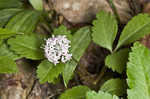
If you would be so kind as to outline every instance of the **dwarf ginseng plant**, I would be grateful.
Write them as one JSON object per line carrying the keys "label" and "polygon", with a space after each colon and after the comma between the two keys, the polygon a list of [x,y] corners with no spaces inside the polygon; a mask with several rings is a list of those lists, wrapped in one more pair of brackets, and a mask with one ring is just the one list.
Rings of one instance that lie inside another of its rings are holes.
{"label": "dwarf ginseng plant", "polygon": [[[112,78],[103,84],[98,92],[93,91],[86,86],[80,85],[67,90],[62,94],[60,95],[59,99],[118,99],[127,94],[128,99],[150,99],[149,90],[150,79],[149,75],[150,67],[150,51],[145,47],[136,41],[142,37],[150,33],[150,17],[146,14],[140,14],[132,18],[124,28],[121,33],[117,45],[114,45],[114,41],[116,38],[118,27],[116,19],[112,14],[102,11],[97,14],[96,20],[93,21],[93,26],[89,26],[83,27],[77,30],[73,33],[69,30],[63,25],[60,25],[59,27],[52,30],[52,34],[47,34],[43,35],[35,32],[38,23],[43,23],[47,25],[47,21],[48,17],[44,15],[48,13],[43,10],[43,5],[41,0],[38,3],[34,0],[29,0],[29,1],[34,9],[25,9],[23,5],[19,0],[15,0],[12,2],[9,0],[5,0],[8,2],[2,4],[6,6],[0,5],[0,13],[3,13],[0,17],[0,73],[16,73],[19,71],[15,61],[21,58],[25,58],[31,60],[36,60],[40,62],[40,63],[37,67],[36,73],[40,83],[42,84],[47,82],[50,83],[56,83],[60,78],[61,75],[65,84],[66,88],[68,84],[73,77],[76,67],[84,53],[87,48],[91,42],[93,42],[102,47],[107,49],[110,53],[105,60],[105,66],[122,75],[124,71],[127,75],[127,85],[126,83],[126,79],[116,78]],[[134,43],[132,47],[126,47],[126,45],[130,45]],[[4,0],[0,0],[0,2],[4,2]]]}
{"label": "dwarf ginseng plant", "polygon": [[[127,79],[115,78],[108,80],[103,84],[98,92],[93,91],[85,86],[77,86],[64,92],[60,97],[59,99],[111,99],[118,99],[126,94],[128,99],[149,99],[149,86],[148,86],[150,78],[149,76],[150,64],[150,50],[139,43],[138,42],[134,43],[133,47],[129,48],[121,48],[121,46],[129,45],[142,37],[150,33],[150,19],[149,15],[145,14],[140,14],[132,18],[124,28],[120,36],[117,46],[113,47],[114,40],[116,39],[117,31],[118,29],[117,22],[114,16],[109,13],[108,13],[101,11],[101,12],[97,14],[97,19],[93,22],[92,33],[92,40],[97,44],[109,50],[111,54],[108,55],[105,60],[105,66],[112,69],[113,71],[118,72],[121,76],[123,71],[125,71],[127,75]],[[82,93],[78,91],[83,90]],[[127,80],[127,84],[126,86],[126,82]]]}

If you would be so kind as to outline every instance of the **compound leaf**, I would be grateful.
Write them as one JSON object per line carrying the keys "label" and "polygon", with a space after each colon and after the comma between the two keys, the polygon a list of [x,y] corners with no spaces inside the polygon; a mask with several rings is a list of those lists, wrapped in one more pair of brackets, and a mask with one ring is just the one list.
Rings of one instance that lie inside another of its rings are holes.
{"label": "compound leaf", "polygon": [[107,81],[102,85],[100,89],[101,91],[109,93],[113,95],[122,96],[125,94],[126,94],[126,87],[127,89],[126,81],[122,79],[117,78],[115,79],[111,79]]}
{"label": "compound leaf", "polygon": [[0,15],[1,13],[0,20],[0,27],[4,27],[2,26],[6,25],[10,18],[11,18],[18,13],[22,11],[22,9],[14,8],[8,8],[10,9],[6,9],[0,10]]}
{"label": "compound leaf", "polygon": [[101,12],[97,14],[96,18],[98,18],[93,22],[93,26],[94,25],[92,29],[93,33],[92,32],[93,41],[97,44],[103,47],[108,49],[108,50],[112,51],[113,42],[114,42],[117,32],[118,29],[117,22],[114,16],[109,13],[102,11]]}
{"label": "compound leaf", "polygon": [[32,35],[34,34],[30,35],[19,35],[14,38],[10,38],[8,41],[9,46],[10,44],[10,49],[14,51],[18,54],[22,56],[23,57],[25,57],[29,59],[37,60],[42,59],[44,58],[44,54],[42,48],[41,50],[42,43],[43,45],[44,40],[36,35]]}
{"label": "compound leaf", "polygon": [[65,66],[65,64],[57,64],[56,66],[47,60],[43,60],[45,61],[42,61],[40,65],[38,67],[37,72],[37,76],[39,79],[40,83],[43,83],[47,82],[51,83],[55,82],[55,78],[56,80],[63,71]]}
{"label": "compound leaf", "polygon": [[19,56],[9,49],[9,47],[5,44],[1,44],[0,47],[0,56],[6,56],[15,61],[16,60],[20,58]]}
{"label": "compound leaf", "polygon": [[0,0],[0,9],[13,8],[20,8],[22,5],[23,4],[19,1],[21,0]]}
{"label": "compound leaf", "polygon": [[36,25],[38,22],[40,17],[40,13],[36,11],[34,11],[26,10],[22,12],[13,17],[6,26],[6,28],[17,32],[30,33],[32,33],[36,27]]}
{"label": "compound leaf", "polygon": [[5,28],[0,28],[0,38],[1,40],[4,39],[8,38],[14,35],[19,34],[19,33],[9,30]]}
{"label": "compound leaf", "polygon": [[73,37],[71,43],[71,52],[73,56],[73,58],[75,58],[78,62],[80,60],[81,56],[82,56],[89,45],[91,41],[91,35],[90,37],[91,32],[89,27],[84,27],[80,29],[73,35]]}
{"label": "compound leaf", "polygon": [[69,81],[72,77],[75,69],[77,65],[77,63],[73,60],[69,61],[68,63],[66,63],[63,73],[63,78],[65,86],[67,87],[67,85]]}
{"label": "compound leaf", "polygon": [[150,25],[150,18],[148,14],[140,14],[131,19],[125,27],[122,32],[120,38],[116,49],[118,49],[120,46],[132,43],[133,42],[146,35],[150,33],[150,27],[149,29]]}
{"label": "compound leaf", "polygon": [[0,73],[10,73],[8,74],[13,73],[19,72],[18,71],[18,69],[15,62],[14,61],[14,60],[7,56],[0,56]]}
{"label": "compound leaf", "polygon": [[67,30],[67,28],[63,25],[59,26],[58,28],[54,29],[54,30],[53,34],[56,35],[66,35],[69,40],[73,39],[72,38],[71,31]]}
{"label": "compound leaf", "polygon": [[89,91],[88,93],[87,91],[86,98],[87,99],[118,99],[120,98],[115,95],[112,95],[106,92],[105,93],[101,91],[100,91],[97,93],[93,91]]}
{"label": "compound leaf", "polygon": [[80,86],[82,85],[74,87],[71,89],[66,90],[63,94],[60,94],[62,95],[58,98],[61,99],[85,99],[86,93],[87,92],[91,90],[87,87],[85,86]]}
{"label": "compound leaf", "polygon": [[35,9],[41,11],[43,10],[43,1],[41,0],[29,0],[29,1],[33,7]]}
{"label": "compound leaf", "polygon": [[105,60],[105,65],[109,68],[110,68],[114,71],[119,72],[117,73],[121,73],[125,70],[126,64],[128,60],[128,54],[130,50],[131,49],[126,48],[124,49],[122,49],[117,52],[114,53],[107,56]]}
{"label": "compound leaf", "polygon": [[150,69],[150,51],[149,49],[145,47],[141,44],[137,42],[136,42],[132,48],[132,52],[129,55],[129,62],[127,64],[127,81],[129,88],[127,92],[128,94],[128,99],[150,99],[150,71],[149,73]]}

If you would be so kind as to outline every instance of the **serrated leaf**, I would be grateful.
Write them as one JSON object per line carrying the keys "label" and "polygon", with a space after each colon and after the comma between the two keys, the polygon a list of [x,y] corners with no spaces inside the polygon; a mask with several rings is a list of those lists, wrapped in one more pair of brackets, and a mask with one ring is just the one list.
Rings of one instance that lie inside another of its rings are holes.
{"label": "serrated leaf", "polygon": [[144,47],[145,46],[141,44],[136,42],[132,48],[132,52],[129,55],[129,62],[127,64],[127,81],[129,88],[127,92],[128,94],[128,99],[150,99],[150,93],[149,93],[150,88],[149,84],[150,86],[150,50],[148,48]]}
{"label": "serrated leaf", "polygon": [[5,24],[6,26],[6,24],[10,18],[14,16],[16,14],[22,11],[22,9],[14,8],[8,8],[10,9],[6,9],[0,10],[0,15],[1,13],[0,18],[0,27],[3,27]]}
{"label": "serrated leaf", "polygon": [[10,44],[10,49],[14,51],[18,54],[22,56],[23,57],[27,57],[25,58],[36,60],[43,59],[44,57],[44,53],[42,48],[41,47],[44,41],[44,40],[36,35],[32,35],[34,34],[30,35],[19,35],[14,38],[10,38],[8,41],[9,46]]}
{"label": "serrated leaf", "polygon": [[71,89],[66,90],[62,95],[61,93],[61,97],[60,95],[59,99],[85,99],[86,93],[87,92],[91,90],[87,87],[85,86],[77,86],[75,87],[74,87]]}
{"label": "serrated leaf", "polygon": [[29,1],[33,7],[35,9],[41,11],[43,10],[43,1],[41,0],[29,0]]}
{"label": "serrated leaf", "polygon": [[71,31],[67,30],[67,28],[63,25],[59,26],[58,28],[54,29],[54,30],[53,34],[56,35],[66,35],[69,40],[73,39],[72,38]]}
{"label": "serrated leaf", "polygon": [[1,40],[4,39],[8,38],[14,35],[19,34],[19,33],[3,28],[0,28],[0,38]]}
{"label": "serrated leaf", "polygon": [[0,44],[0,56],[6,56],[15,61],[16,60],[20,58],[19,56],[10,50],[9,49],[7,45],[6,44],[2,44],[1,46]]}
{"label": "serrated leaf", "polygon": [[119,72],[117,73],[121,73],[125,70],[126,64],[128,60],[128,54],[130,50],[131,49],[126,48],[124,49],[122,49],[117,52],[114,53],[107,56],[105,60],[105,65],[109,68],[110,68],[114,71]]}
{"label": "serrated leaf", "polygon": [[18,8],[22,6],[22,2],[21,4],[20,0],[0,0],[0,9],[13,8]]}
{"label": "serrated leaf", "polygon": [[96,15],[96,19],[97,18],[93,23],[93,25],[94,25],[92,29],[93,33],[92,32],[93,41],[97,44],[105,48],[106,48],[112,52],[112,49],[113,43],[117,34],[118,26],[117,27],[117,22],[114,16],[109,13],[102,11]]}
{"label": "serrated leaf", "polygon": [[65,35],[70,34],[72,33],[68,30],[67,29],[64,25],[63,25],[59,26],[59,27],[54,29],[54,35]]}
{"label": "serrated leaf", "polygon": [[26,33],[32,33],[36,27],[36,25],[38,22],[40,17],[40,13],[36,11],[28,10],[26,10],[22,12],[13,17],[6,26],[6,28],[14,31]]}
{"label": "serrated leaf", "polygon": [[56,66],[48,61],[49,60],[46,60],[42,61],[40,65],[38,67],[37,72],[37,76],[39,79],[40,83],[45,83],[46,82],[53,83],[55,80],[56,79],[60,76],[59,75],[63,72],[65,65],[66,64],[57,64]]}
{"label": "serrated leaf", "polygon": [[73,35],[73,37],[71,43],[71,52],[73,56],[73,58],[75,58],[78,62],[80,60],[81,56],[82,56],[89,45],[91,41],[91,35],[90,37],[91,33],[90,28],[88,27],[84,27],[80,29]]}
{"label": "serrated leaf", "polygon": [[67,87],[67,85],[69,81],[72,77],[75,69],[77,65],[77,63],[73,60],[69,61],[68,63],[66,63],[63,73],[63,78],[65,86]]}
{"label": "serrated leaf", "polygon": [[105,93],[101,91],[100,91],[97,93],[93,91],[89,91],[88,93],[87,91],[86,98],[87,99],[118,99],[120,98],[114,95],[113,96],[110,94],[106,92]]}
{"label": "serrated leaf", "polygon": [[150,33],[150,27],[149,29],[150,25],[150,18],[148,14],[138,14],[140,15],[136,16],[130,20],[123,30],[120,37],[118,44],[116,49],[117,49],[123,45],[129,44],[137,40],[146,35]]}
{"label": "serrated leaf", "polygon": [[111,79],[107,81],[102,85],[100,89],[101,91],[109,93],[113,95],[122,96],[125,94],[126,94],[126,87],[127,89],[126,81],[122,79],[117,78],[115,79]]}
{"label": "serrated leaf", "polygon": [[0,56],[0,73],[10,73],[8,74],[13,73],[19,72],[18,71],[16,64],[10,57],[6,56]]}

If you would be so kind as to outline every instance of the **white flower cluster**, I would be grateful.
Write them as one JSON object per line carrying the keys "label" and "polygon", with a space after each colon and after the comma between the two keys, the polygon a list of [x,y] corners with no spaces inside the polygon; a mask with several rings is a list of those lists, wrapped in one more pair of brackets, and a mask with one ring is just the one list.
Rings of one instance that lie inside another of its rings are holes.
{"label": "white flower cluster", "polygon": [[46,42],[46,44],[44,48],[45,52],[45,56],[46,56],[48,60],[56,65],[56,64],[60,63],[60,61],[64,63],[65,63],[65,62],[70,60],[72,56],[72,54],[69,54],[69,48],[72,47],[68,44],[70,44],[70,42],[66,37],[65,35],[57,35],[56,38],[53,34],[52,37],[47,39]]}

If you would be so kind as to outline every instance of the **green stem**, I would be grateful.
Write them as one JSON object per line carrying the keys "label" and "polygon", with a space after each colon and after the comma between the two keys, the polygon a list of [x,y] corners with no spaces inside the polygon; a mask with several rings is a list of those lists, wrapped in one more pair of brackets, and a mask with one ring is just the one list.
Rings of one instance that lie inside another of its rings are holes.
{"label": "green stem", "polygon": [[117,12],[117,10],[112,0],[108,0],[109,3],[116,17],[120,24],[120,18]]}

